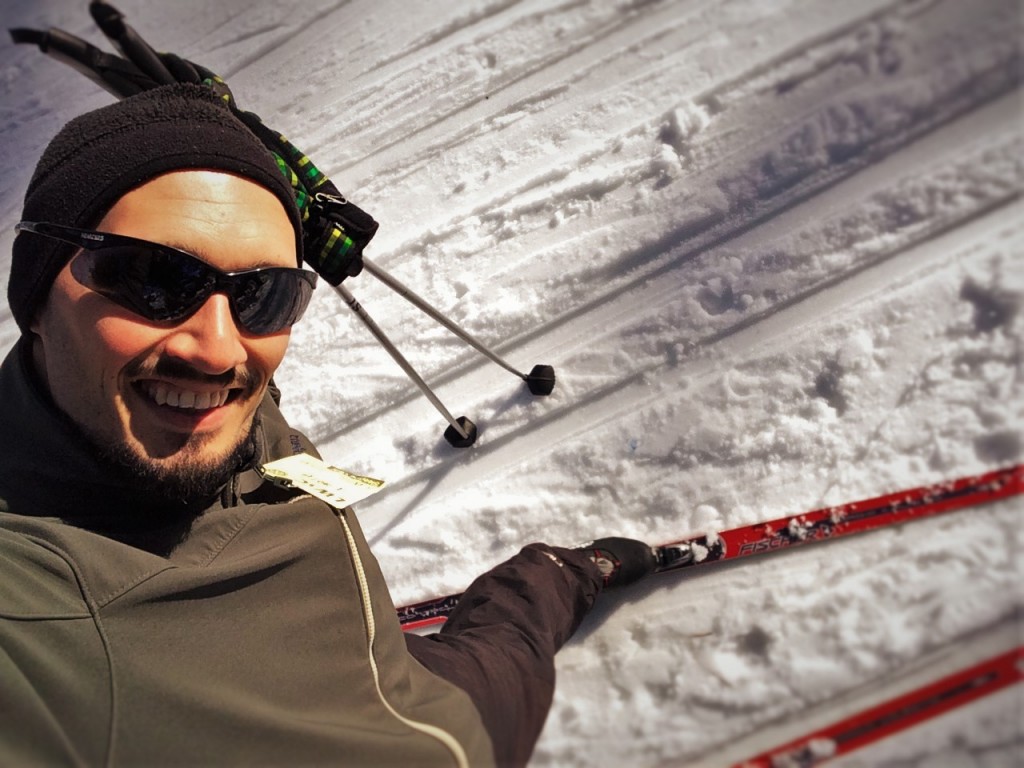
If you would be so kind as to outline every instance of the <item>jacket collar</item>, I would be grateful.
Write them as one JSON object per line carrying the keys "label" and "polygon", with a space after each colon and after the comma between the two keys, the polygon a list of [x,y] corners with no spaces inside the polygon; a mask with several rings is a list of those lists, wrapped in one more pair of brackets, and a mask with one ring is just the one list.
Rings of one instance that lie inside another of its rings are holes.
{"label": "jacket collar", "polygon": [[217,497],[195,504],[169,501],[156,490],[120,468],[105,464],[75,425],[55,407],[31,368],[31,338],[21,337],[0,367],[0,510],[25,516],[55,519],[145,548],[163,549],[186,535],[194,519],[205,511],[230,504],[238,476]]}

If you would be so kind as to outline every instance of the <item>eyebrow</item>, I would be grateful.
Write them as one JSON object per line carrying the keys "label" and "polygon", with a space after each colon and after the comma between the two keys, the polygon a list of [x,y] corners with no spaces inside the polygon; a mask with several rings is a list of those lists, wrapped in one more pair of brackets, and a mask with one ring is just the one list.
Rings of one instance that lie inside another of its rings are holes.
{"label": "eyebrow", "polygon": [[[176,241],[161,243],[165,246],[179,250],[194,256],[210,266],[221,271],[225,271],[216,266],[213,261],[209,252],[204,249],[191,247]],[[257,263],[243,268],[246,270],[251,269],[270,268],[281,267],[281,264],[266,258]],[[233,271],[243,271],[241,270],[230,270]]]}

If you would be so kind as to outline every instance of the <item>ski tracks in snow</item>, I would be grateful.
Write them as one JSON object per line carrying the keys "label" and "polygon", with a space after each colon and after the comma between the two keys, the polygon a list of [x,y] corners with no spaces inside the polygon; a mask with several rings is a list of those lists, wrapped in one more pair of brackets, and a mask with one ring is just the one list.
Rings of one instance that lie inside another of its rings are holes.
{"label": "ski tracks in snow", "polygon": [[[551,288],[546,321],[537,323],[529,306],[508,324],[520,334],[497,348],[525,370],[536,361],[556,364],[561,383],[548,403],[516,395],[514,380],[485,366],[471,353],[461,353],[427,378],[482,427],[481,442],[465,457],[436,456],[448,466],[439,482],[436,466],[393,465],[402,480],[373,505],[408,510],[399,496],[423,501],[422,485],[463,487],[534,454],[537,445],[549,445],[629,415],[648,401],[674,398],[694,380],[715,375],[771,328],[792,329],[798,318],[813,320],[824,303],[848,302],[920,270],[921,253],[948,257],[948,242],[928,250],[921,245],[1012,201],[1021,140],[1014,128],[1013,56],[986,62],[986,69],[962,65],[960,79],[921,82],[919,75],[940,54],[914,39],[919,60],[879,54],[883,30],[908,13],[903,3],[825,33],[805,50],[781,53],[743,77],[706,90],[696,101],[743,112],[732,121],[745,126],[751,115],[768,113],[774,97],[825,79],[801,112],[760,127],[761,143],[733,142],[735,133],[702,142],[699,134],[684,145],[694,156],[687,173],[670,184],[679,191],[650,196],[639,211],[629,191],[658,183],[659,164],[634,157],[610,188],[624,191],[572,225],[563,222],[554,231],[557,254],[544,253],[541,266],[529,264],[530,240],[550,235],[550,212],[580,199],[580,184],[530,183],[547,193],[545,205],[530,211],[519,198],[533,189],[510,190],[462,217],[449,218],[448,232],[437,235],[439,251],[463,249],[458,236],[488,206],[516,225],[522,281],[546,281]],[[362,409],[353,423],[320,435],[330,456],[345,465],[389,449],[373,436],[403,434],[399,451],[411,458],[430,453],[444,424],[432,418],[415,392]],[[653,238],[643,225],[666,218],[658,208],[682,203],[702,213]],[[675,324],[678,342],[666,350],[661,332],[653,349],[644,349],[644,324]],[[668,128],[648,125],[643,133],[682,147],[678,114],[672,113]],[[838,89],[822,73],[849,65],[869,73]],[[603,260],[580,257],[613,227],[616,240]],[[859,238],[857,227],[885,214],[889,230]],[[871,57],[912,73],[902,82]],[[956,205],[936,206],[930,197],[965,198]],[[556,257],[567,263],[552,277],[548,263]],[[425,420],[432,422],[419,435],[408,427]],[[716,190],[702,198],[692,188]],[[478,318],[487,323],[486,300]],[[841,114],[851,122],[835,128]],[[872,276],[852,279],[870,267]],[[496,281],[512,274],[502,268]],[[820,90],[832,91],[822,103]]]}
{"label": "ski tracks in snow", "polygon": [[[963,314],[945,296],[970,304],[968,285],[988,285],[1019,268],[1024,241],[1020,220],[1019,54],[1012,3],[992,3],[984,18],[955,3],[903,2],[862,7],[845,18],[819,18],[791,40],[741,2],[714,25],[706,3],[636,5],[616,20],[566,22],[564,48],[501,69],[504,14],[527,26],[552,16],[510,3],[424,38],[411,54],[359,75],[390,94],[379,102],[379,121],[394,129],[384,138],[357,129],[351,155],[337,166],[368,199],[395,199],[395,230],[383,236],[375,258],[484,340],[526,371],[535,362],[555,364],[560,379],[553,397],[535,401],[504,373],[447,340],[411,309],[360,281],[352,284],[457,415],[465,413],[482,427],[478,445],[456,453],[439,438],[445,424],[411,388],[381,379],[355,407],[327,394],[307,416],[328,458],[340,465],[399,479],[359,511],[400,602],[460,588],[474,574],[454,566],[439,576],[429,563],[474,545],[483,529],[498,560],[528,540],[568,541],[575,531],[621,532],[620,509],[635,535],[656,540],[688,530],[747,522],[885,490],[902,471],[939,479],[952,439],[974,441],[981,464],[1013,450],[1000,438],[1014,410],[972,406],[958,435],[920,426],[930,377],[944,375],[907,317],[944,311],[953,334]],[[575,644],[561,664],[564,688],[538,751],[537,764],[589,762],[580,743],[654,744],[641,763],[674,753],[690,757],[848,690],[844,679],[876,679],[914,656],[919,630],[877,636],[867,647],[843,657],[843,634],[879,625],[870,608],[827,608],[806,596],[750,606],[752,612],[786,612],[821,646],[774,653],[771,679],[740,675],[752,629],[730,645],[689,639],[687,657],[668,660],[651,638],[637,640],[635,663],[619,671],[620,646],[598,674],[625,712],[679,698],[669,735],[645,740],[642,724],[582,723],[571,701],[596,695],[591,652]],[[690,595],[682,585],[636,601],[623,623],[628,636],[706,626],[699,607],[665,610]],[[1005,622],[1007,606],[968,607],[972,598],[950,594],[940,629],[948,643],[966,639],[967,616]],[[495,76],[453,75],[437,92],[412,73],[445,53],[465,57]],[[808,388],[806,420],[772,419],[771,387]],[[845,403],[842,376],[891,378],[891,396],[876,382],[877,403]],[[866,330],[878,313],[892,315],[892,338],[918,345],[901,357]],[[989,353],[993,390],[1020,394],[998,348]],[[761,433],[732,435],[730,411],[765,410]],[[731,67],[725,43],[764,46],[755,66]],[[854,578],[815,560],[805,573],[775,574],[782,584],[805,585],[822,573]],[[900,549],[898,535],[855,546],[864,561]],[[541,530],[517,519],[517,510],[540,504],[551,512]],[[346,362],[374,373],[379,364],[356,342]],[[924,535],[926,548],[962,529],[947,521]],[[820,456],[808,456],[789,441],[807,441],[807,430],[819,431]],[[794,496],[785,478],[805,470],[819,478]],[[1008,531],[1012,508],[993,514],[992,529]],[[898,455],[902,444],[910,455],[932,451],[930,467]],[[729,693],[739,683],[765,686],[759,695]],[[328,145],[351,126],[332,125],[322,135]],[[679,681],[696,677],[711,682],[698,692]],[[656,673],[660,663],[680,665],[666,680]],[[704,629],[723,642],[728,634],[713,622]],[[619,444],[619,460],[593,447]],[[742,579],[752,592],[766,571]],[[966,399],[976,398],[981,385],[964,384]],[[874,579],[896,578],[893,568],[880,568]],[[938,610],[925,591],[922,612]],[[980,353],[965,342],[963,361]]]}

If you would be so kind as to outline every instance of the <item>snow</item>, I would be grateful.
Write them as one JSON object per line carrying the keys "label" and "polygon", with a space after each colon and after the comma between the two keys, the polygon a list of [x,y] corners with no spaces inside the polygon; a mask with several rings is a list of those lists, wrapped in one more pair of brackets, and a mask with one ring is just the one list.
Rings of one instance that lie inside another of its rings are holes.
{"label": "snow", "polygon": [[[389,480],[388,490],[359,506],[360,517],[399,604],[461,589],[479,572],[534,540],[567,545],[614,533],[656,542],[765,520],[1017,463],[1022,455],[1022,297],[1024,293],[1020,7],[1015,0],[832,3],[821,0],[530,1],[188,0],[160,5],[124,0],[116,4],[152,44],[197,60],[228,78],[238,99],[305,150],[344,192],[382,222],[368,256],[521,369],[554,364],[559,379],[552,396],[539,399],[366,274],[346,283],[452,411],[478,423],[480,439],[471,449],[453,450],[441,438],[444,422],[329,289],[319,290],[278,376],[287,415],[340,467]],[[875,702],[880,685],[944,649],[957,648],[960,662],[980,652],[979,637],[1020,638],[1022,502],[1016,499],[850,539],[637,586],[605,599],[559,657],[556,699],[532,766],[720,764],[768,749],[833,701]],[[1,49],[0,270],[6,276],[13,229],[35,158],[64,121],[111,98],[33,48],[6,46]],[[1023,759],[1019,686],[842,758],[841,765],[1016,765]],[[108,48],[83,7],[51,0],[8,0],[4,14],[10,26],[63,28]],[[7,350],[18,333],[6,309],[0,311],[0,344]],[[928,672],[935,678],[954,670],[941,653]]]}

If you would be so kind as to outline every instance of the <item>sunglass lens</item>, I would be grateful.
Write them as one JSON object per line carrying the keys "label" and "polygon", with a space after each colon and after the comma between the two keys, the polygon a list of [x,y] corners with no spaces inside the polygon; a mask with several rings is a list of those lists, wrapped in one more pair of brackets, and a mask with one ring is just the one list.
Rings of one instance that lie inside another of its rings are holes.
{"label": "sunglass lens", "polygon": [[185,255],[138,246],[123,246],[81,252],[71,263],[71,274],[83,285],[148,319],[160,322],[179,320],[187,316],[209,296],[215,283],[215,274],[202,263]]}
{"label": "sunglass lens", "polygon": [[275,333],[293,324],[300,318],[307,306],[312,295],[313,285],[294,270],[267,269],[232,276],[232,303],[239,323],[250,332],[257,335]]}

